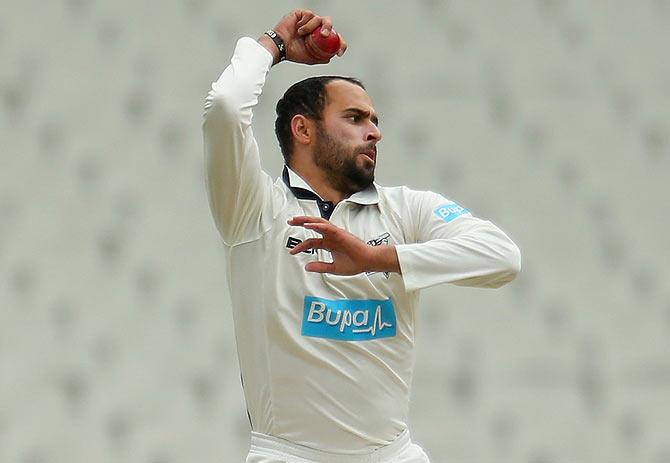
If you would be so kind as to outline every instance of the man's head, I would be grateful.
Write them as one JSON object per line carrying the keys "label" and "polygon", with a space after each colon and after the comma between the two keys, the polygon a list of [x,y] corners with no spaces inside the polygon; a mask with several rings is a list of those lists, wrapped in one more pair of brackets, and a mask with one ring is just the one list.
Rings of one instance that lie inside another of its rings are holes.
{"label": "man's head", "polygon": [[351,77],[329,76],[309,78],[295,84],[289,88],[277,104],[277,119],[275,123],[275,130],[286,164],[293,167],[296,161],[295,156],[309,156],[314,165],[321,169],[335,188],[342,192],[353,193],[370,185],[374,179],[374,170],[376,159],[376,144],[382,137],[377,125],[377,117],[370,98],[360,81]]}

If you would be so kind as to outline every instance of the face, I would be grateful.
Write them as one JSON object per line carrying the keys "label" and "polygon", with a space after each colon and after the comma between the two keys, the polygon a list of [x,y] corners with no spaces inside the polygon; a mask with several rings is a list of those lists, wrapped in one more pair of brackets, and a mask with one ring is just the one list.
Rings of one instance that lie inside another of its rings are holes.
{"label": "face", "polygon": [[373,182],[377,155],[376,145],[381,139],[381,133],[378,127],[377,117],[369,95],[359,86],[343,80],[335,80],[326,85],[327,97],[321,120],[317,125],[317,134],[314,147],[314,163],[324,171],[333,187],[340,191],[351,194],[366,188]]}

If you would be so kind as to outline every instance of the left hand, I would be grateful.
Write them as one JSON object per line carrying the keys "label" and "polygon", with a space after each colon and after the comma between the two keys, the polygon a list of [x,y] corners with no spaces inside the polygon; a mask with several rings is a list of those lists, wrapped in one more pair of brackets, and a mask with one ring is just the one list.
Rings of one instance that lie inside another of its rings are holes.
{"label": "left hand", "polygon": [[289,225],[299,226],[315,231],[320,234],[322,238],[308,238],[290,250],[290,254],[295,255],[303,251],[311,249],[324,249],[330,252],[333,258],[333,263],[318,261],[306,263],[305,269],[310,272],[327,273],[342,275],[353,275],[372,270],[375,258],[375,248],[367,244],[352,234],[319,217],[297,216],[288,221]]}

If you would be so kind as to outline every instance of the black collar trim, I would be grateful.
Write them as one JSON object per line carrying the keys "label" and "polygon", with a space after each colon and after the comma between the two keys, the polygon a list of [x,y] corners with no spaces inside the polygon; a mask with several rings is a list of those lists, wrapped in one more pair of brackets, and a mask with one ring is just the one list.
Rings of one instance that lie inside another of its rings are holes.
{"label": "black collar trim", "polygon": [[309,199],[314,200],[321,201],[318,195],[313,192],[303,188],[291,186],[289,176],[288,167],[284,166],[282,177],[283,180],[286,185],[296,197],[298,199]]}
{"label": "black collar trim", "polygon": [[304,199],[316,201],[321,217],[329,221],[334,209],[334,204],[329,201],[324,201],[315,193],[309,190],[303,188],[291,186],[288,169],[285,165],[282,175],[282,178],[284,182],[297,199]]}

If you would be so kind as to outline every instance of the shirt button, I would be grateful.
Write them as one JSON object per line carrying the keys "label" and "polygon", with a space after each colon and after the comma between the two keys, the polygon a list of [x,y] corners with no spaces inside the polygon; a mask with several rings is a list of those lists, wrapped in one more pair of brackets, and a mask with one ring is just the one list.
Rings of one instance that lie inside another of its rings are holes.
{"label": "shirt button", "polygon": [[329,206],[330,208],[329,204],[323,204],[323,209],[327,211],[328,209],[329,211]]}

